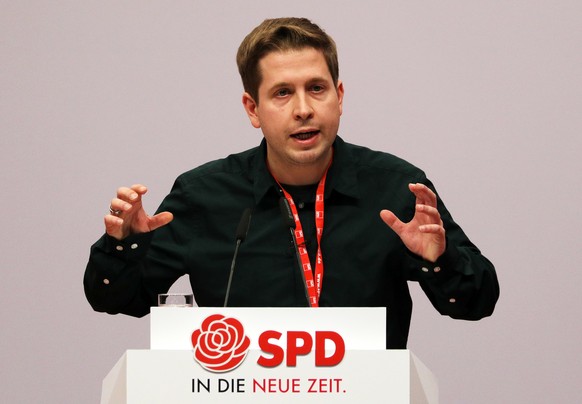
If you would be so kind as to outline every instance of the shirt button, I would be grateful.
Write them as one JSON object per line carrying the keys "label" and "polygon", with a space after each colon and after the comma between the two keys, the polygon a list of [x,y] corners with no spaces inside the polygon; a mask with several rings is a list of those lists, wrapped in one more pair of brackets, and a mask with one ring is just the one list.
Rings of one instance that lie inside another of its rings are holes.
{"label": "shirt button", "polygon": [[451,303],[456,303],[456,299],[454,298],[450,298],[449,301]]}
{"label": "shirt button", "polygon": [[122,245],[117,245],[116,248],[117,251],[123,251],[123,249],[124,249]]}
{"label": "shirt button", "polygon": [[297,206],[301,209],[303,209],[305,205],[305,203],[303,202],[299,202]]}
{"label": "shirt button", "polygon": [[133,244],[129,247],[134,250],[138,248],[138,244],[136,243]]}
{"label": "shirt button", "polygon": [[426,267],[422,267],[422,271],[425,272],[429,272],[429,269]]}
{"label": "shirt button", "polygon": [[103,278],[103,282],[105,285],[109,285],[110,283],[109,279],[105,278],[104,280]]}
{"label": "shirt button", "polygon": [[437,273],[441,271],[441,268],[438,266],[434,268],[434,272]]}

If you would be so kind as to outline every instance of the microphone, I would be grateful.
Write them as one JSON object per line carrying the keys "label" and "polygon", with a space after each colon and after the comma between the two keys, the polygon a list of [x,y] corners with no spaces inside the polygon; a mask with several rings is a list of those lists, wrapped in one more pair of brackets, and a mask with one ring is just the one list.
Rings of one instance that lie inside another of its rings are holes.
{"label": "microphone", "polygon": [[231,286],[235,265],[240,245],[245,239],[247,235],[250,226],[251,214],[252,210],[250,208],[246,208],[243,212],[240,221],[236,230],[236,244],[234,253],[233,258],[231,264],[229,278],[226,292],[225,296],[224,307],[227,307]]}
{"label": "microphone", "polygon": [[287,200],[284,196],[279,199],[279,204],[283,220],[286,226],[288,226],[290,230],[293,246],[296,253],[296,257],[300,274],[302,279],[306,299],[308,307],[312,307],[310,300],[306,282],[305,274],[297,245],[297,241],[295,233],[296,224],[291,209]]}

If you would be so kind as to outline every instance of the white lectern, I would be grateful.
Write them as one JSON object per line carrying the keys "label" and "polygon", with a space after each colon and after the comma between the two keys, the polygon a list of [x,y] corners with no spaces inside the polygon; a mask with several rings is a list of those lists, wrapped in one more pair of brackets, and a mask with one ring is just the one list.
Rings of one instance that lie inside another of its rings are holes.
{"label": "white lectern", "polygon": [[385,308],[375,308],[151,308],[151,350],[127,350],[103,381],[101,404],[212,403],[400,403],[429,404],[438,403],[438,389],[435,378],[427,368],[408,350],[385,350]]}

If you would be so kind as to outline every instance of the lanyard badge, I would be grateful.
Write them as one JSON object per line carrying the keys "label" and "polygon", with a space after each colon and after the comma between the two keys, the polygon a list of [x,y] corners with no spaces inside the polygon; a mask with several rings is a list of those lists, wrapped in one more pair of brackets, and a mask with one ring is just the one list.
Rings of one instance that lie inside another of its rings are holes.
{"label": "lanyard badge", "polygon": [[287,201],[292,212],[295,223],[295,234],[298,252],[310,301],[311,307],[319,307],[319,301],[321,290],[324,270],[323,259],[321,249],[321,238],[323,233],[324,223],[324,194],[326,177],[329,165],[317,186],[315,205],[315,219],[317,243],[317,251],[314,271],[306,247],[304,234],[296,206],[291,195],[282,187],[276,179]]}

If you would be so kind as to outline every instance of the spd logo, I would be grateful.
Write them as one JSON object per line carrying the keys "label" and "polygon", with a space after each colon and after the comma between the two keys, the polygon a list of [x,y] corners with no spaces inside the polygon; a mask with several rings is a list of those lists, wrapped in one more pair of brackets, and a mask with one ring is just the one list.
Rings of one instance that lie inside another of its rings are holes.
{"label": "spd logo", "polygon": [[193,332],[191,338],[194,351],[194,359],[205,369],[212,372],[226,372],[234,369],[243,362],[248,352],[250,344],[250,340],[244,333],[244,329],[241,323],[237,319],[229,318],[219,314],[215,314],[207,317],[201,324],[201,328]]}
{"label": "spd logo", "polygon": [[[257,364],[263,367],[270,368],[276,367],[284,363],[288,368],[297,366],[297,356],[307,356],[314,350],[314,366],[319,367],[332,367],[337,365],[343,360],[345,353],[345,343],[341,335],[333,331],[315,331],[314,335],[304,331],[286,331],[286,344],[280,341],[283,333],[273,330],[265,330],[258,337],[258,345],[262,352],[258,359]],[[239,320],[219,314],[214,314],[207,317],[201,324],[201,328],[194,331],[191,336],[194,353],[194,359],[205,369],[212,372],[227,372],[234,369],[244,361],[248,353],[250,345],[250,339],[245,334],[243,326]],[[333,351],[326,349],[326,345],[333,346]]]}

